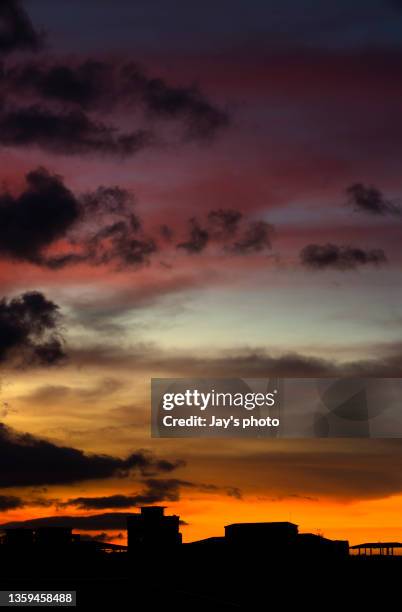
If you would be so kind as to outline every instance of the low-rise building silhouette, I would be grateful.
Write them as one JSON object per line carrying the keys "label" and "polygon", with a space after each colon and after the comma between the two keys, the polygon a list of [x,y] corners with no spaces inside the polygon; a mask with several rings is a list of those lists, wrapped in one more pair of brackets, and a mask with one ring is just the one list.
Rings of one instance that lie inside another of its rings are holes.
{"label": "low-rise building silhouette", "polygon": [[4,530],[4,534],[2,539],[2,543],[7,549],[12,550],[18,549],[17,550],[29,548],[33,546],[34,542],[34,530],[27,528],[13,528]]}
{"label": "low-rise building silhouette", "polygon": [[35,529],[34,536],[35,545],[48,549],[62,549],[68,547],[73,543],[74,539],[72,532],[72,528],[64,527],[40,527]]}
{"label": "low-rise building silhouette", "polygon": [[400,551],[402,548],[402,543],[398,542],[370,542],[355,545],[350,547],[351,554],[355,554],[365,556],[388,556],[401,555]]}
{"label": "low-rise building silhouette", "polygon": [[[72,528],[67,526],[45,526],[17,528],[4,528],[1,540],[3,554],[16,556],[25,551],[33,555],[62,556],[102,555],[107,552],[120,553],[141,551],[179,547],[183,552],[199,549],[198,545],[203,544],[203,553],[211,554],[212,548],[221,554],[233,554],[244,549],[262,551],[270,555],[300,558],[316,557],[335,558],[347,557],[349,553],[349,545],[348,541],[331,540],[318,534],[299,533],[297,524],[289,522],[271,522],[237,523],[225,525],[225,537],[213,537],[189,544],[181,548],[180,518],[176,515],[165,515],[165,506],[143,506],[138,514],[126,514],[127,526],[127,546],[95,541],[72,533]],[[393,549],[402,546],[395,542],[386,544],[364,544],[357,548],[358,552],[378,549],[381,554],[393,554]]]}
{"label": "low-rise building silhouette", "polygon": [[224,542],[230,546],[254,549],[263,548],[268,552],[285,555],[301,557],[319,556],[336,558],[349,556],[349,541],[331,540],[318,534],[304,533],[299,533],[297,524],[287,522],[257,522],[255,523],[238,523],[225,526],[225,535]]}
{"label": "low-rise building silhouette", "polygon": [[349,556],[349,542],[346,540],[333,540],[326,538],[321,535],[308,533],[303,533],[298,535],[298,550],[301,556],[322,556],[336,558]]}
{"label": "low-rise building silhouette", "polygon": [[9,549],[18,549],[35,548],[59,550],[64,549],[69,546],[78,539],[78,536],[72,534],[72,528],[66,527],[59,527],[51,526],[52,527],[22,528],[10,528],[3,530],[2,544]]}
{"label": "low-rise building silhouette", "polygon": [[133,515],[127,516],[127,540],[129,552],[135,551],[139,546],[154,547],[169,547],[181,544],[182,538],[179,528],[180,523],[178,515],[165,516],[164,511],[166,507],[160,506],[146,506],[141,508],[141,513]]}
{"label": "low-rise building silhouette", "polygon": [[264,546],[279,547],[295,545],[298,534],[298,526],[289,522],[258,522],[254,523],[236,523],[225,526],[225,539],[228,544],[239,546]]}

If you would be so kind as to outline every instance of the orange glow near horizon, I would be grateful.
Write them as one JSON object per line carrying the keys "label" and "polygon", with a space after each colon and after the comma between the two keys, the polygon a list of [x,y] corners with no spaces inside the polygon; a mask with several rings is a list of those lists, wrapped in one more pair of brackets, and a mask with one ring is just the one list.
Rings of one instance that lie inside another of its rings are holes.
{"label": "orange glow near horizon", "polygon": [[[187,524],[182,525],[183,542],[190,542],[214,536],[224,536],[224,525],[239,522],[253,522],[288,521],[297,524],[301,533],[311,533],[320,534],[331,539],[348,540],[351,545],[369,541],[402,541],[402,495],[386,499],[362,501],[347,504],[326,500],[313,502],[288,500],[276,502],[260,500],[252,497],[238,500],[221,496],[189,498],[174,502],[163,503],[166,507],[165,513],[179,515]],[[30,507],[2,515],[2,522],[21,521],[49,516],[84,516],[114,512],[125,513],[138,512],[138,508],[108,509],[94,512],[70,510],[66,508],[50,507],[46,509]],[[118,544],[126,544],[126,529],[100,529],[96,531],[87,531],[74,529],[74,533],[81,533],[94,536],[106,532],[107,536],[106,540]]]}

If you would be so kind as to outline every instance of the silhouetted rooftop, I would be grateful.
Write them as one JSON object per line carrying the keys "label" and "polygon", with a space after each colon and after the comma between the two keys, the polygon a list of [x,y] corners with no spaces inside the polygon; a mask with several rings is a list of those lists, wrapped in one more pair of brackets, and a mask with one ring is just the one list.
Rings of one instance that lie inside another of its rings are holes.
{"label": "silhouetted rooftop", "polygon": [[398,542],[375,542],[373,543],[364,543],[351,546],[350,545],[350,549],[367,548],[402,548],[402,543]]}
{"label": "silhouetted rooftop", "polygon": [[225,538],[221,536],[213,536],[211,537],[187,543],[186,546],[196,544],[222,544],[225,542]]}
{"label": "silhouetted rooftop", "polygon": [[227,527],[235,527],[233,526],[240,527],[238,526],[245,527],[271,526],[274,527],[284,527],[286,526],[297,527],[299,526],[295,524],[290,522],[252,522],[246,523],[248,522],[244,522],[240,523],[235,523],[224,526]]}

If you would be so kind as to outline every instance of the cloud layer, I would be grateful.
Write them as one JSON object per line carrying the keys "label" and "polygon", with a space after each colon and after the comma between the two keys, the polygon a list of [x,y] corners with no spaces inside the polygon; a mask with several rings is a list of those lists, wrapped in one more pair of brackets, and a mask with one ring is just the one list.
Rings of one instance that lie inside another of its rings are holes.
{"label": "cloud layer", "polygon": [[0,143],[8,147],[28,147],[32,146],[43,149],[48,152],[69,155],[95,153],[102,155],[116,155],[122,157],[130,156],[150,145],[154,139],[150,131],[143,129],[127,132],[118,132],[114,126],[108,125],[102,121],[92,119],[80,110],[58,111],[38,105],[32,105],[27,107],[16,108],[10,107],[0,114]]}
{"label": "cloud layer", "polygon": [[[36,147],[48,152],[66,155],[91,154],[125,157],[131,156],[144,149],[169,140],[173,136],[164,129],[171,124],[178,129],[179,140],[207,141],[216,136],[221,130],[229,125],[228,113],[212,104],[197,87],[173,87],[162,79],[149,76],[135,64],[112,64],[89,60],[78,65],[58,64],[46,64],[46,60],[36,63],[30,62],[10,65],[2,70],[0,78],[5,96],[0,111],[0,143],[8,147]],[[122,126],[126,123],[137,125],[134,129],[128,130]]]}
{"label": "cloud layer", "polygon": [[402,209],[396,203],[386,199],[380,190],[373,186],[366,186],[361,183],[356,183],[347,188],[346,192],[348,197],[348,204],[354,208],[354,210],[368,214],[377,216],[394,215],[398,215],[402,214]]}
{"label": "cloud layer", "polygon": [[9,467],[0,474],[0,488],[62,484],[66,484],[113,477],[127,477],[131,471],[136,471],[141,474],[150,476],[160,473],[169,473],[184,464],[180,460],[171,461],[157,458],[151,453],[141,450],[132,453],[124,459],[104,454],[87,454],[80,450],[70,447],[57,445],[51,442],[26,433],[20,433],[0,423],[0,462]]}
{"label": "cloud layer", "polygon": [[130,516],[127,512],[121,513],[114,512],[110,513],[98,514],[90,516],[53,516],[27,520],[23,521],[12,521],[1,524],[0,527],[4,529],[8,528],[23,527],[28,528],[51,527],[65,527],[77,530],[91,531],[106,530],[125,530],[127,527],[127,517]]}
{"label": "cloud layer", "polygon": [[376,266],[387,263],[386,255],[382,249],[369,249],[365,250],[361,248],[349,246],[340,246],[330,243],[322,245],[314,244],[310,244],[304,247],[300,253],[300,259],[302,264],[306,267],[313,269],[320,270],[324,269],[351,270],[355,269],[360,266],[374,265]]}
{"label": "cloud layer", "polygon": [[180,500],[182,490],[189,489],[197,490],[203,492],[215,492],[222,493],[240,499],[241,497],[241,490],[235,487],[222,487],[212,484],[199,483],[173,478],[166,479],[156,478],[143,479],[144,488],[141,492],[131,495],[118,494],[109,496],[97,497],[79,497],[70,499],[62,505],[65,506],[74,506],[82,510],[117,509],[156,504],[167,501],[174,502]]}
{"label": "cloud layer", "polygon": [[18,50],[25,50],[36,51],[41,46],[42,38],[40,34],[34,29],[29,17],[21,5],[20,0],[2,0],[0,7],[0,54],[9,53]]}
{"label": "cloud layer", "polygon": [[[114,264],[121,267],[134,267],[146,264],[160,249],[162,243],[169,250],[176,228],[166,225],[160,236],[160,229],[150,234],[145,232],[142,221],[137,214],[135,200],[131,192],[117,186],[108,187],[102,186],[93,191],[76,196],[64,183],[62,177],[52,174],[44,168],[39,168],[26,174],[26,188],[16,196],[4,190],[0,197],[0,255],[9,259],[29,262],[46,268],[59,269],[82,263],[97,265]],[[201,254],[210,244],[228,255],[245,255],[261,253],[271,248],[272,226],[264,221],[247,221],[240,212],[230,209],[217,209],[209,212],[204,222],[192,217],[189,222],[190,228],[189,235],[175,246],[188,254]],[[57,252],[52,249],[58,241],[63,241],[62,249]]]}
{"label": "cloud layer", "polygon": [[60,315],[58,306],[39,292],[28,292],[10,300],[3,298],[0,302],[0,364],[5,362],[21,366],[32,365],[44,365],[49,366],[61,362],[65,357],[64,344],[60,329]]}
{"label": "cloud layer", "polygon": [[40,263],[42,250],[65,235],[77,220],[80,214],[80,207],[78,202],[71,192],[66,188],[59,176],[50,174],[44,169],[39,169],[26,174],[26,189],[16,197],[7,192],[3,192],[0,196],[0,253],[9,258],[29,261],[33,263]]}

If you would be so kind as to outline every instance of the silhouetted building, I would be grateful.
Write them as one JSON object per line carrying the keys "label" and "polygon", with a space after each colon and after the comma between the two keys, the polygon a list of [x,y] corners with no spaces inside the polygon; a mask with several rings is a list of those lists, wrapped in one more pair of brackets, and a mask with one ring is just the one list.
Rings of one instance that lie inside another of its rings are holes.
{"label": "silhouetted building", "polygon": [[205,545],[212,546],[217,546],[221,547],[225,542],[225,538],[220,536],[213,536],[211,537],[195,541],[192,542],[187,544],[186,546],[196,546],[200,545],[205,546]]}
{"label": "silhouetted building", "polygon": [[62,527],[40,527],[35,530],[34,538],[36,545],[44,548],[56,550],[64,548],[72,544],[73,541],[72,528]]}
{"label": "silhouetted building", "polygon": [[299,555],[307,557],[315,557],[324,556],[327,558],[334,558],[347,557],[349,554],[349,542],[344,540],[331,540],[317,534],[306,533],[298,535],[297,549]]}
{"label": "silhouetted building", "polygon": [[348,541],[329,539],[317,534],[299,534],[297,525],[289,522],[266,522],[262,523],[240,523],[225,526],[225,534],[224,543],[233,547],[264,548],[267,552],[271,552],[298,557],[317,557],[334,558],[347,557],[349,553],[349,545]]}
{"label": "silhouetted building", "polygon": [[402,549],[402,543],[398,542],[375,542],[373,543],[364,543],[356,545],[349,547],[353,554],[368,556],[394,556],[394,554],[400,556],[400,554],[394,552]]}
{"label": "silhouetted building", "polygon": [[33,529],[23,528],[12,528],[4,530],[4,535],[2,541],[3,545],[12,550],[18,549],[18,550],[32,547],[34,543],[34,533]]}
{"label": "silhouetted building", "polygon": [[[127,515],[127,546],[89,540],[73,534],[71,527],[5,528],[1,540],[1,552],[15,558],[23,552],[52,559],[67,557],[76,557],[102,555],[106,553],[121,553],[142,551],[176,547],[182,543],[179,515],[164,515],[165,506],[144,506],[138,514]],[[191,555],[202,546],[203,552],[212,557],[216,557],[243,553],[245,549],[251,554],[255,551],[299,560],[317,558],[333,559],[346,558],[349,554],[349,542],[341,540],[331,540],[320,535],[308,533],[300,534],[297,525],[290,522],[258,522],[254,523],[236,523],[225,526],[225,536],[208,538],[179,548],[182,553],[186,551]],[[364,544],[352,547],[358,553],[392,555],[395,548],[402,548],[401,543],[385,543]]]}
{"label": "silhouetted building", "polygon": [[179,531],[179,516],[174,515],[168,516],[163,515],[165,507],[159,506],[148,506],[146,507],[141,507],[141,513],[127,517],[128,550],[132,553],[138,546],[155,547],[168,547],[177,545],[182,543],[182,537]]}
{"label": "silhouetted building", "polygon": [[33,550],[50,550],[54,553],[65,550],[68,547],[76,540],[78,536],[72,536],[72,528],[56,527],[39,527],[37,528],[8,528],[3,531],[2,544],[10,551]]}
{"label": "silhouetted building", "polygon": [[229,545],[244,546],[259,546],[275,548],[280,548],[292,546],[296,544],[298,533],[298,526],[289,522],[263,522],[259,523],[238,523],[225,526],[225,540]]}

